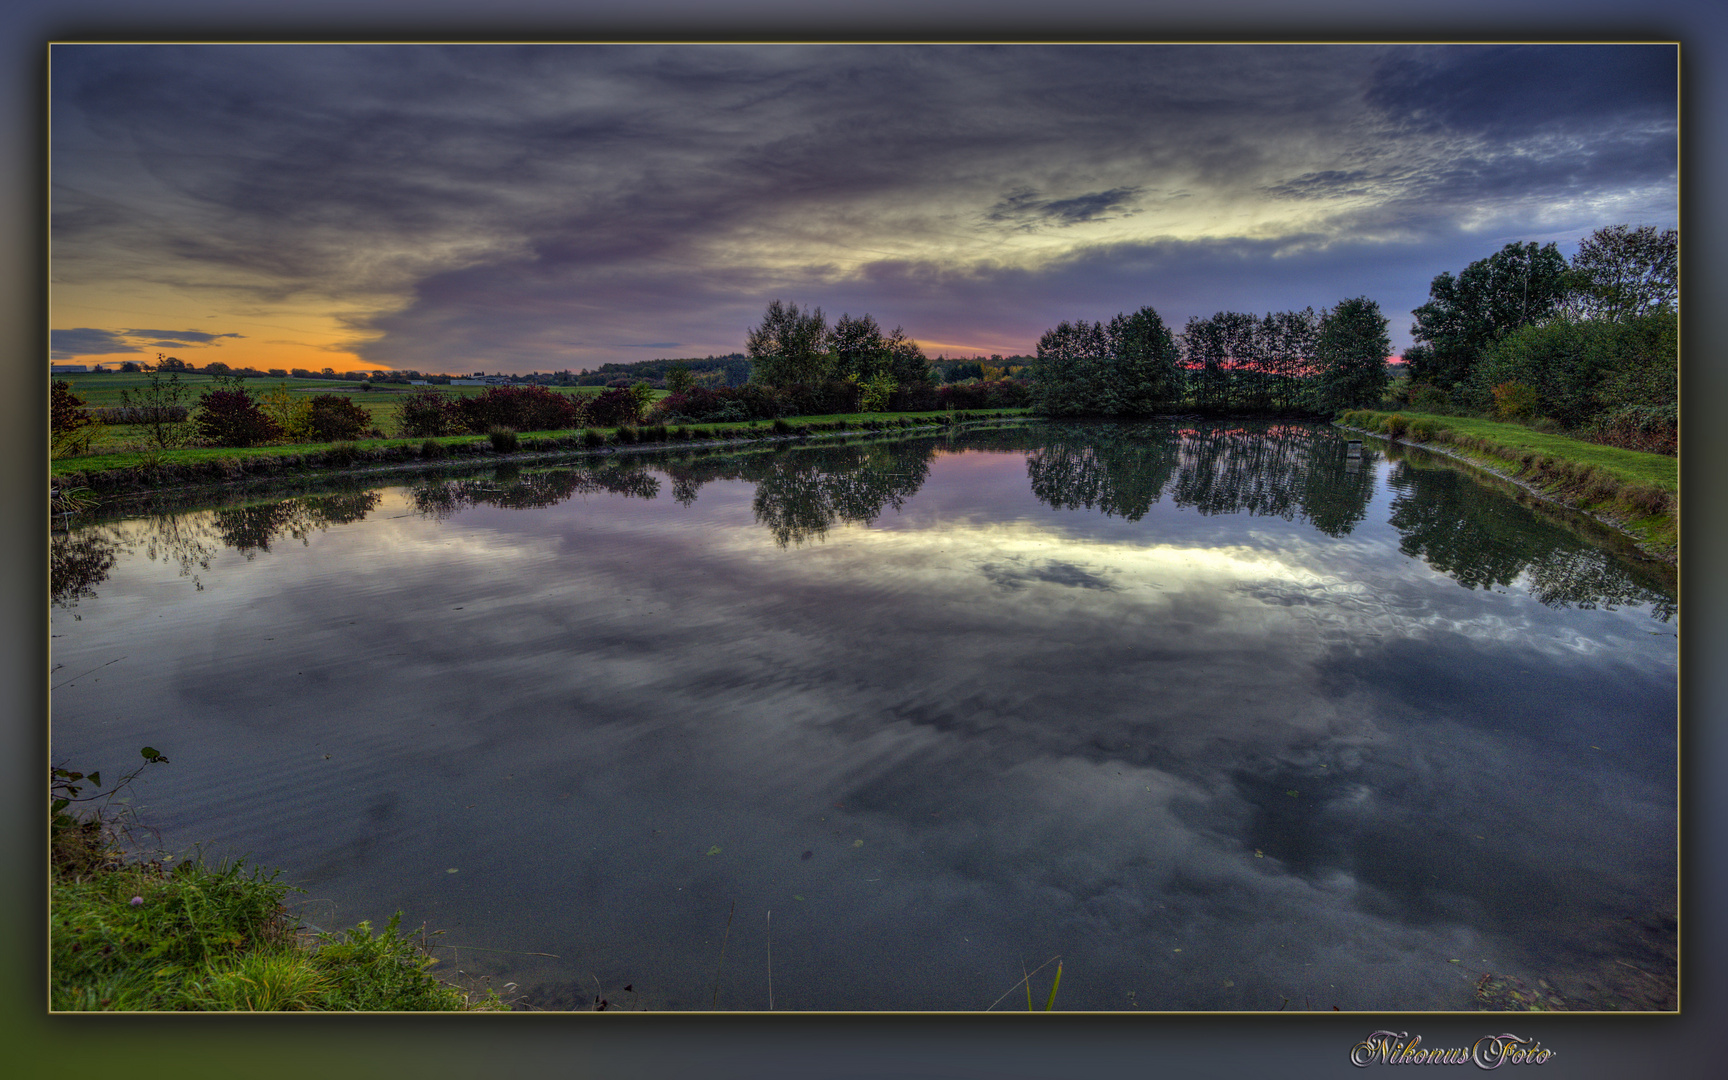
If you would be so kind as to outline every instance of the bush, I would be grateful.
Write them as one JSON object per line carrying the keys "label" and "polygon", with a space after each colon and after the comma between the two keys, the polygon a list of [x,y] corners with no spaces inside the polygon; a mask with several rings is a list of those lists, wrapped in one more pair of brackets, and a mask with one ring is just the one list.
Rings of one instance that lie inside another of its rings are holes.
{"label": "bush", "polygon": [[1622,448],[1671,455],[1677,454],[1678,427],[1678,412],[1675,404],[1622,406],[1609,411],[1578,434],[1590,441]]}
{"label": "bush", "polygon": [[1411,438],[1421,441],[1431,441],[1437,433],[1438,427],[1433,421],[1426,419],[1417,419],[1410,422],[1408,433]]}
{"label": "bush", "polygon": [[911,412],[932,411],[942,407],[938,400],[936,387],[928,383],[901,384],[888,397],[888,412]]}
{"label": "bush", "polygon": [[857,412],[862,392],[857,384],[839,378],[813,383],[795,383],[782,388],[781,393],[787,407],[781,415],[819,415]]}
{"label": "bush", "polygon": [[586,446],[593,447],[601,446],[605,441],[605,435],[600,431],[593,428],[587,428],[583,433],[583,441]]}
{"label": "bush", "polygon": [[637,432],[634,427],[627,425],[622,425],[617,428],[616,433],[616,438],[619,443],[624,444],[635,444],[638,440]]}
{"label": "bush", "polygon": [[1384,420],[1384,431],[1394,439],[1401,437],[1408,430],[1410,422],[1402,413],[1394,413]]}
{"label": "bush", "polygon": [[518,431],[533,430],[563,430],[577,427],[582,412],[573,398],[541,386],[494,386],[474,397],[458,399],[456,407],[467,430],[475,432],[488,431],[491,427],[504,426]]}
{"label": "bush", "polygon": [[465,426],[458,403],[448,395],[431,389],[422,389],[408,394],[397,404],[396,417],[398,431],[404,437],[437,437],[463,433]]}
{"label": "bush", "polygon": [[84,411],[84,400],[73,393],[69,381],[57,380],[52,383],[51,398],[51,439],[54,453],[83,453],[88,450],[99,422]]}
{"label": "bush", "polygon": [[283,429],[283,439],[291,441],[303,441],[312,437],[310,400],[287,389],[286,384],[279,384],[276,388],[260,395],[258,399],[260,408]]}
{"label": "bush", "polygon": [[503,453],[515,452],[519,446],[519,440],[517,432],[508,426],[492,426],[486,433],[494,452]]}
{"label": "bush", "polygon": [[1448,411],[1451,407],[1451,400],[1445,391],[1429,385],[1414,387],[1409,399],[1409,404],[1415,411],[1441,413]]}
{"label": "bush", "polygon": [[1536,391],[1530,386],[1516,382],[1505,382],[1492,387],[1495,418],[1502,420],[1515,420],[1527,418],[1535,414],[1538,399]]}
{"label": "bush", "polygon": [[280,439],[284,433],[281,427],[267,415],[244,389],[219,389],[203,392],[200,396],[195,428],[199,438],[210,445],[225,447],[248,447],[260,445]]}
{"label": "bush", "polygon": [[314,441],[327,442],[351,440],[361,437],[371,425],[368,412],[344,396],[336,394],[319,394],[309,400],[307,422],[310,436]]}
{"label": "bush", "polygon": [[420,449],[421,456],[428,459],[439,459],[445,457],[448,452],[444,445],[434,439],[428,438],[422,445]]}
{"label": "bush", "polygon": [[1001,379],[992,381],[980,380],[972,383],[943,385],[935,390],[936,408],[966,410],[1026,407],[1031,401],[1031,390],[1026,384],[1010,379]]}
{"label": "bush", "polygon": [[639,397],[627,386],[610,388],[588,401],[586,411],[589,422],[599,426],[620,427],[636,424],[641,418],[642,409]]}

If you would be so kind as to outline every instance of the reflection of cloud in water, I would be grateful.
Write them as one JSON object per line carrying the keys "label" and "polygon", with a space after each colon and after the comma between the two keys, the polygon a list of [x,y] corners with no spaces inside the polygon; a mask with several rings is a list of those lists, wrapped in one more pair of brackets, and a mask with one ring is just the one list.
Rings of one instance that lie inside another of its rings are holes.
{"label": "reflection of cloud in water", "polygon": [[1019,589],[1029,582],[1045,582],[1063,586],[1108,591],[1114,591],[1115,586],[1103,578],[1073,563],[1057,560],[1047,560],[1029,566],[1018,556],[1009,556],[1009,564],[987,563],[980,567],[985,576],[1006,589]]}
{"label": "reflection of cloud in water", "polygon": [[[1588,945],[1567,921],[1661,903],[1672,851],[1672,645],[1634,634],[1641,614],[1550,610],[1523,593],[1465,589],[1357,531],[1348,550],[1301,522],[1214,547],[1171,541],[1153,507],[1134,531],[1081,534],[1075,523],[1008,510],[995,523],[946,503],[930,527],[879,528],[835,516],[822,542],[783,548],[757,521],[754,481],[716,477],[691,506],[594,492],[528,512],[471,504],[441,522],[392,492],[363,524],[319,539],[318,559],[293,544],[272,551],[268,576],[224,578],[219,645],[294,624],[319,628],[267,654],[223,653],[173,669],[186,734],[261,721],[281,692],[270,673],[314,654],[331,681],[327,699],[297,689],[298,724],[281,729],[295,747],[362,727],[357,782],[404,793],[396,819],[437,831],[436,846],[464,852],[465,877],[503,880],[485,920],[540,929],[549,905],[592,912],[630,942],[663,941],[692,968],[732,899],[774,910],[777,994],[806,993],[802,1006],[982,1007],[1018,978],[1018,954],[1068,957],[1062,1004],[1081,1008],[1299,1008],[1469,1007],[1469,984],[1446,959],[1529,972]],[[349,838],[320,839],[318,803],[342,790],[335,780],[310,780],[276,822],[322,866]],[[498,784],[536,808],[519,836],[447,807],[497,799]],[[349,873],[416,881],[415,847],[391,842]],[[314,583],[341,565],[344,602],[366,610],[353,628]],[[712,975],[668,963],[663,983],[705,988]],[[924,494],[947,492],[939,457]]]}

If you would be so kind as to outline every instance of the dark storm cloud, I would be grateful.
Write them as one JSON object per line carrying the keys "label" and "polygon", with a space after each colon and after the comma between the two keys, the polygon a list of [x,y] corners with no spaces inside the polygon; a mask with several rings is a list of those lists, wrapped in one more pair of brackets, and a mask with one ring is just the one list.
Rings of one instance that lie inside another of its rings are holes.
{"label": "dark storm cloud", "polygon": [[1101,219],[1110,212],[1128,208],[1139,192],[1139,188],[1125,187],[1058,200],[1042,199],[1035,190],[1023,189],[1008,194],[985,215],[986,220],[1017,224],[1030,229],[1043,222],[1060,226]]}
{"label": "dark storm cloud", "polygon": [[131,329],[124,332],[131,336],[158,339],[154,344],[193,344],[198,345],[209,344],[221,338],[242,338],[246,335],[235,333],[212,333],[194,330],[175,331],[152,329]]}
{"label": "dark storm cloud", "polygon": [[60,360],[70,359],[80,355],[131,352],[142,351],[139,346],[129,342],[114,332],[91,328],[77,328],[50,331],[51,359]]}
{"label": "dark storm cloud", "polygon": [[[770,298],[874,314],[924,340],[1026,347],[1088,289],[1193,311],[1304,306],[1370,293],[1391,313],[1415,306],[1424,296],[1390,298],[1379,283],[1454,270],[1541,225],[1570,239],[1619,220],[1674,222],[1673,50],[1608,47],[670,47],[162,47],[56,46],[54,56],[55,275],[65,282],[136,278],[267,302],[329,297],[367,361],[434,370],[475,360],[516,369],[593,365],[659,347],[694,354],[735,351]],[[1347,263],[1350,280],[1315,277]]]}
{"label": "dark storm cloud", "polygon": [[1631,123],[1664,127],[1673,132],[1677,94],[1677,48],[1671,45],[1572,45],[1538,46],[1499,45],[1495,46],[1427,47],[1400,52],[1381,61],[1365,99],[1395,120],[1429,132],[1444,130],[1518,138],[1549,129],[1595,135],[1608,125]]}

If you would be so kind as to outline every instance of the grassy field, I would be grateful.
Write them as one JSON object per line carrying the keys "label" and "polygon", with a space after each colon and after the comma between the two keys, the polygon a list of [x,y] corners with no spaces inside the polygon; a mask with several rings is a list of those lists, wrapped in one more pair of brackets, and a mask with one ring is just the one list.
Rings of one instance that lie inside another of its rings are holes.
{"label": "grassy field", "polygon": [[[429,387],[371,384],[356,381],[289,379],[246,379],[246,388],[256,395],[284,387],[292,392],[305,395],[334,394],[347,398],[367,412],[372,424],[387,433],[396,429],[396,409],[403,395]],[[149,376],[141,373],[104,373],[55,376],[56,381],[70,382],[72,391],[91,408],[120,407],[124,391],[136,394],[149,386]],[[100,427],[91,442],[91,455],[142,455],[152,444],[147,427],[117,424]],[[215,378],[201,373],[179,373],[179,384],[189,391],[181,403],[195,409],[200,394],[214,388]],[[453,397],[474,397],[486,391],[486,386],[440,386],[431,388]],[[604,387],[547,387],[552,391],[572,396],[593,396],[603,391]],[[242,450],[227,453],[250,457]],[[280,448],[264,448],[266,452],[282,452]],[[655,391],[656,400],[667,392]]]}
{"label": "grassy field", "polygon": [[[150,468],[159,465],[194,465],[213,462],[321,454],[337,449],[338,443],[289,443],[247,448],[186,447],[168,450],[153,450],[148,444],[146,428],[114,425],[108,433],[113,441],[95,441],[89,454],[55,458],[51,463],[51,475],[57,478],[121,470]],[[938,411],[911,413],[856,413],[787,418],[784,425],[793,431],[830,430],[868,425],[920,425],[944,420],[954,414]],[[432,439],[418,438],[361,439],[345,445],[361,452],[392,448],[419,448],[430,442],[446,447],[488,445],[488,436],[462,435]],[[683,425],[690,430],[702,432],[702,440],[760,437],[782,434],[772,421],[757,421]],[[573,431],[520,432],[523,449],[532,451],[535,440],[569,438]],[[620,440],[617,427],[585,429],[597,432],[607,446],[640,440]],[[971,411],[965,415],[981,418],[1027,414],[1025,409]],[[371,395],[355,394],[355,400]]]}
{"label": "grassy field", "polygon": [[1672,560],[1676,553],[1679,494],[1679,461],[1675,457],[1607,446],[1506,422],[1423,413],[1362,410],[1343,414],[1340,424],[1384,434],[1393,415],[1401,415],[1410,427],[1400,441],[1431,445],[1491,470],[1523,481],[1546,495],[1616,525],[1635,538],[1648,553]]}

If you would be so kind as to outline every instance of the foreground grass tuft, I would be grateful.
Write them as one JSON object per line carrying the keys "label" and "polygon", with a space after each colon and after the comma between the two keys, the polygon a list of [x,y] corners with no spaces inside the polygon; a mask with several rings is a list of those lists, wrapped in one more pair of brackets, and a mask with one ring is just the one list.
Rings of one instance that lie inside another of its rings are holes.
{"label": "foreground grass tuft", "polygon": [[505,1008],[493,991],[477,999],[433,977],[428,970],[436,961],[399,932],[399,912],[378,935],[364,922],[344,933],[303,938],[282,903],[291,890],[277,875],[238,861],[211,864],[197,858],[166,868],[172,858],[133,860],[121,855],[114,821],[98,813],[70,814],[84,775],[58,770],[51,848],[50,1008],[56,1011],[477,1011]]}

